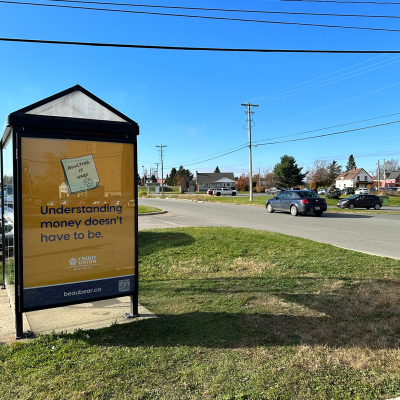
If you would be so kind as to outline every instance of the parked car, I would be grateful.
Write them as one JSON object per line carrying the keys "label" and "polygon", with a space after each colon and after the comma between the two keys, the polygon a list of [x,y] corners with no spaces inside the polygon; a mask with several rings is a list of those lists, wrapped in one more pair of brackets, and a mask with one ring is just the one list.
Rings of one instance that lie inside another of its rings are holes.
{"label": "parked car", "polygon": [[370,190],[366,188],[358,188],[355,192],[355,194],[370,194]]}
{"label": "parked car", "polygon": [[327,209],[326,199],[320,197],[312,191],[298,190],[300,191],[286,191],[279,194],[273,198],[267,200],[266,204],[266,208],[269,213],[276,211],[285,211],[289,212],[294,216],[301,214],[313,213],[317,216],[321,216]]}
{"label": "parked car", "polygon": [[302,190],[298,187],[291,187],[290,190]]}
{"label": "parked car", "polygon": [[215,189],[213,192],[214,195],[218,196],[225,195],[229,195],[236,196],[237,194],[237,190],[229,188],[223,188],[221,189]]}
{"label": "parked car", "polygon": [[286,191],[286,189],[281,187],[272,187],[268,189],[265,189],[265,192],[266,194],[274,196],[284,191]]}
{"label": "parked car", "polygon": [[326,195],[327,191],[327,190],[326,188],[322,188],[318,190],[318,195]]}
{"label": "parked car", "polygon": [[214,190],[217,190],[215,189],[208,189],[207,192],[207,194],[212,195],[214,194]]}
{"label": "parked car", "polygon": [[337,204],[337,207],[342,208],[348,208],[352,209],[357,208],[364,208],[368,209],[373,208],[378,211],[382,206],[382,200],[377,196],[369,194],[365,195],[356,194],[345,199],[340,199]]}

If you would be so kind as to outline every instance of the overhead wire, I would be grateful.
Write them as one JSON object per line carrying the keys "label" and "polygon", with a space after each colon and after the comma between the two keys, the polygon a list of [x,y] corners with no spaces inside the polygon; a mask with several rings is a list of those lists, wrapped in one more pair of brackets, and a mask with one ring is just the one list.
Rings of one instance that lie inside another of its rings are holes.
{"label": "overhead wire", "polygon": [[28,39],[14,38],[0,37],[0,41],[22,43],[45,44],[68,45],[98,47],[123,48],[145,49],[162,50],[198,51],[232,52],[243,52],[266,53],[304,53],[327,54],[400,54],[400,50],[334,50],[302,49],[262,49],[240,48],[227,48],[205,47],[170,46],[150,45],[124,44],[97,42],[63,41],[55,40]]}
{"label": "overhead wire", "polygon": [[235,13],[247,13],[270,14],[295,15],[318,16],[348,17],[375,18],[382,18],[399,19],[400,16],[386,15],[353,14],[325,13],[296,12],[281,11],[259,10],[232,9],[218,8],[193,7],[181,6],[172,6],[160,5],[142,4],[122,3],[110,2],[92,1],[80,0],[41,0],[48,2],[86,4],[104,5],[129,7],[152,8],[174,9],[185,10],[207,11],[211,11]]}
{"label": "overhead wire", "polygon": [[247,22],[271,24],[293,25],[302,26],[319,27],[362,30],[379,31],[392,32],[400,32],[399,29],[382,28],[338,25],[320,24],[283,21],[273,21],[250,19],[219,17],[215,16],[193,15],[155,12],[145,11],[111,9],[107,8],[87,7],[53,4],[47,4],[28,2],[20,2],[8,0],[1,0],[0,3],[3,4],[26,5],[69,9],[77,9],[97,11],[125,13],[164,16],[169,16],[185,18],[195,18],[213,20],[221,20],[243,22]]}
{"label": "overhead wire", "polygon": [[[316,129],[283,136],[270,138],[251,142],[255,147],[260,146],[266,144],[260,143],[266,141],[271,140],[299,135],[325,130],[358,123],[369,121],[377,119],[384,118],[396,115],[400,115],[400,111],[399,113],[393,113],[376,117],[360,120],[332,126],[320,128]],[[215,152],[216,156],[211,155],[187,161],[179,164],[187,166],[194,165],[216,159],[224,156],[238,151],[248,147],[250,143],[246,143],[235,148],[223,151],[223,154],[216,153]],[[400,121],[394,121],[386,123],[380,124],[359,128],[353,130],[343,131],[336,133],[332,133],[324,135],[312,136],[304,139],[308,139],[316,137],[320,137],[339,134],[339,133],[350,132],[355,130],[368,129],[373,127],[377,127],[391,124],[396,123]],[[205,157],[206,159],[201,161],[193,162]],[[172,168],[172,165],[169,165],[164,168]],[[280,141],[275,143],[281,143]]]}
{"label": "overhead wire", "polygon": [[292,142],[306,140],[317,138],[330,136],[357,131],[362,130],[369,129],[382,126],[398,123],[400,122],[400,120],[396,120],[398,121],[394,121],[386,123],[374,125],[366,127],[356,128],[349,130],[342,131],[319,135],[312,136],[304,138],[294,139],[282,141],[266,143],[262,143],[253,146],[261,146],[277,144]]}
{"label": "overhead wire", "polygon": [[368,1],[361,1],[341,0],[272,0],[275,1],[280,1],[285,2],[283,1],[290,2],[307,2],[326,3],[330,3],[349,4],[363,4],[384,5],[400,5],[400,3],[398,2],[388,2]]}
{"label": "overhead wire", "polygon": [[258,143],[270,140],[278,139],[286,137],[295,136],[325,130],[354,124],[373,120],[378,119],[385,118],[396,115],[400,115],[400,111],[399,113],[394,113],[376,117],[360,120],[331,126],[327,127],[310,130],[297,133],[293,134],[276,137],[254,141],[251,143]]}
{"label": "overhead wire", "polygon": [[[271,101],[273,101],[288,97],[319,88],[325,86],[332,84],[364,74],[396,63],[400,62],[400,59],[397,60],[390,63],[387,61],[393,60],[400,57],[396,56],[387,60],[376,63],[369,66],[357,69],[354,71],[350,72],[331,78],[305,86],[295,89],[290,90],[285,93],[282,93],[274,96],[272,95],[267,95],[262,98],[260,104]],[[375,68],[355,74],[355,72],[363,70],[383,63],[388,63]],[[345,77],[341,79],[337,79],[341,77]],[[352,75],[347,77],[346,75]]]}
{"label": "overhead wire", "polygon": [[263,126],[267,126],[282,122],[283,122],[294,119],[304,116],[308,115],[324,110],[343,104],[347,103],[354,100],[364,97],[369,95],[389,88],[400,84],[400,81],[396,83],[364,94],[344,101],[325,107],[315,110],[299,115],[281,120],[259,126],[259,127]]}

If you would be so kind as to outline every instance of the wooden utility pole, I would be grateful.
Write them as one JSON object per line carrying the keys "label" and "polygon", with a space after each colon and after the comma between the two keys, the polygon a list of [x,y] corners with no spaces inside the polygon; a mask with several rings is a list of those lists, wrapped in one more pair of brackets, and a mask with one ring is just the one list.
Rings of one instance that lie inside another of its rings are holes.
{"label": "wooden utility pole", "polygon": [[249,201],[253,201],[253,195],[252,174],[252,160],[251,139],[251,115],[255,113],[252,111],[252,108],[260,106],[257,104],[250,104],[250,102],[246,103],[248,104],[241,103],[241,106],[244,106],[248,108],[245,112],[246,115],[248,115],[248,125],[249,145],[249,180],[250,194]]}
{"label": "wooden utility pole", "polygon": [[154,147],[160,147],[161,163],[161,181],[162,195],[163,197],[163,147],[168,147],[165,145],[157,145]]}

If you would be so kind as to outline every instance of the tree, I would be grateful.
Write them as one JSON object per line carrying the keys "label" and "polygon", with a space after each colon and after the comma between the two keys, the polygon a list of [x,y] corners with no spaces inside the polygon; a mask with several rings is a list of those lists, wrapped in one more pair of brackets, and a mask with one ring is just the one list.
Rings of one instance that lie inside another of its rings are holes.
{"label": "tree", "polygon": [[217,166],[214,171],[214,173],[220,173],[220,170],[218,166]]}
{"label": "tree", "polygon": [[351,154],[349,157],[348,162],[346,166],[346,172],[347,172],[352,169],[356,169],[357,167],[356,168],[356,163],[353,155]]}
{"label": "tree", "polygon": [[176,168],[172,168],[170,173],[168,177],[168,174],[166,180],[166,185],[171,186],[176,186],[176,176],[177,172]]}
{"label": "tree", "polygon": [[336,161],[332,161],[328,166],[328,176],[327,180],[328,180],[327,186],[330,186],[335,184],[335,181],[338,176],[342,171],[342,167],[339,165],[338,165]]}
{"label": "tree", "polygon": [[388,172],[393,171],[399,168],[399,160],[397,159],[393,159],[389,160],[385,160],[385,164],[381,163],[380,164],[380,172],[382,178],[383,176],[384,170],[385,170],[387,174]]}
{"label": "tree", "polygon": [[298,167],[294,157],[286,155],[281,157],[281,162],[275,165],[274,170],[275,182],[279,182],[283,186],[288,187],[302,185],[307,173],[301,173],[303,168]]}
{"label": "tree", "polygon": [[182,186],[181,187],[183,191],[187,189],[194,176],[188,169],[184,169],[182,165],[181,165],[176,173],[176,184],[180,186]]}
{"label": "tree", "polygon": [[157,179],[154,174],[151,176],[151,181],[154,183],[158,182],[157,181]]}
{"label": "tree", "polygon": [[329,173],[328,164],[326,160],[315,160],[313,165],[307,175],[307,180],[310,185],[313,182],[315,182],[316,186],[327,186],[328,184],[328,177]]}
{"label": "tree", "polygon": [[240,191],[244,191],[249,190],[248,184],[248,180],[245,175],[246,174],[242,174],[237,180],[236,184],[235,186],[236,190]]}

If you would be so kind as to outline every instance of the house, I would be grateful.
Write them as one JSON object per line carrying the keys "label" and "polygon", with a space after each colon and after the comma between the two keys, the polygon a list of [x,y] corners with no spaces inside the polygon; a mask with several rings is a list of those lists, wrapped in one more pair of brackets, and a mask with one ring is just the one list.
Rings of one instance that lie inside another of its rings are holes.
{"label": "house", "polygon": [[[384,174],[382,173],[380,176],[380,188],[389,187],[399,187],[400,185],[400,169],[396,169],[398,170],[389,171]],[[374,182],[376,182],[378,187],[378,185],[379,185],[377,176],[374,177]]]}
{"label": "house", "polygon": [[341,173],[336,179],[335,187],[341,190],[347,187],[362,188],[366,188],[367,186],[372,184],[373,180],[369,173],[362,168],[357,169],[352,169],[346,172]]}
{"label": "house", "polygon": [[198,173],[196,170],[196,191],[207,191],[208,189],[225,188],[234,188],[236,183],[233,172],[208,173]]}

